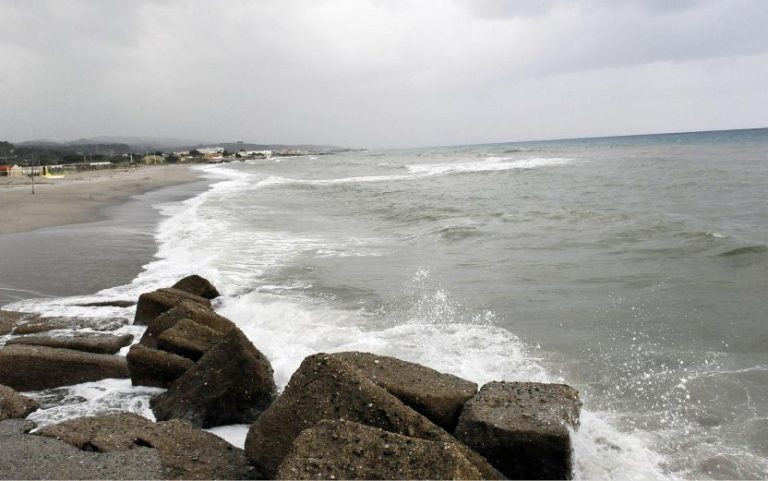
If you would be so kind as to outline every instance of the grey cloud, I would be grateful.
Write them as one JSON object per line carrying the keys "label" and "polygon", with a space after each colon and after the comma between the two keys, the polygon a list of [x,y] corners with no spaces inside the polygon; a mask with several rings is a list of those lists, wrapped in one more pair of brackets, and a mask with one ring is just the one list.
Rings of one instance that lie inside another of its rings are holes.
{"label": "grey cloud", "polygon": [[460,2],[462,6],[480,18],[495,19],[501,18],[539,16],[545,14],[557,5],[564,2],[560,0],[522,1],[499,0],[464,0]]}
{"label": "grey cloud", "polygon": [[[542,137],[567,134],[563,116],[576,115],[592,119],[578,124],[578,131],[599,134],[622,123],[591,115],[581,103],[577,114],[567,108],[569,95],[578,95],[594,103],[593,111],[631,107],[638,96],[657,106],[662,93],[682,95],[687,78],[702,105],[720,101],[705,92],[728,89],[748,95],[756,107],[768,95],[745,84],[744,79],[765,79],[758,61],[768,50],[768,35],[765,31],[768,3],[761,0],[682,0],[673,2],[630,0],[550,1],[450,0],[280,0],[115,1],[56,0],[20,2],[0,0],[0,16],[8,27],[0,30],[0,56],[7,64],[0,87],[0,135],[17,140],[34,137],[70,138],[100,134],[242,139],[255,141],[336,143],[350,145],[403,145],[503,140],[519,135]],[[735,79],[730,86],[711,70],[713,65],[730,68]],[[628,114],[624,126],[635,130],[642,122]],[[612,92],[610,105],[604,105],[606,88]],[[39,26],[32,37],[29,25]],[[755,109],[755,123],[763,115]],[[528,122],[523,129],[513,122]],[[536,114],[525,117],[520,109]]]}
{"label": "grey cloud", "polygon": [[480,18],[493,19],[501,19],[513,17],[533,17],[545,15],[558,8],[576,8],[587,11],[598,10],[614,10],[628,8],[644,10],[655,13],[677,13],[704,5],[709,0],[460,0],[460,4],[469,11]]}

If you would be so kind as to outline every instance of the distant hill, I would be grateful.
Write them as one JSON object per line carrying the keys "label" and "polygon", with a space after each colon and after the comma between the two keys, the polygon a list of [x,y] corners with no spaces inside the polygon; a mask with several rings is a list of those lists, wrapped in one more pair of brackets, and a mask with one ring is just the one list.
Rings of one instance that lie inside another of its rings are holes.
{"label": "distant hill", "polygon": [[185,146],[201,144],[207,143],[196,140],[173,138],[147,137],[109,136],[100,136],[86,139],[80,139],[71,143],[83,144],[106,143],[120,143],[130,145],[136,151],[169,150],[173,150],[180,146]]}
{"label": "distant hill", "polygon": [[173,138],[155,138],[104,136],[89,138],[81,138],[76,140],[64,142],[55,142],[47,140],[35,140],[16,143],[17,147],[23,152],[42,150],[64,154],[109,155],[120,155],[131,152],[137,153],[158,151],[163,152],[183,151],[208,147],[221,147],[228,151],[235,152],[242,150],[298,150],[316,152],[334,152],[350,150],[347,148],[330,145],[298,144],[261,144],[246,142],[204,142]]}
{"label": "distant hill", "polygon": [[[237,152],[241,150],[251,151],[268,150],[273,150],[277,151],[284,150],[297,150],[317,152],[330,152],[348,150],[347,148],[330,145],[296,144],[260,144],[241,142],[223,142],[225,143],[207,144],[218,146],[232,152]],[[197,147],[204,147],[204,145],[198,145]]]}
{"label": "distant hill", "polygon": [[127,144],[119,143],[59,143],[43,141],[30,141],[18,143],[16,153],[21,154],[43,151],[49,152],[61,155],[70,154],[99,155],[104,155],[113,156],[126,154],[132,151],[132,147]]}

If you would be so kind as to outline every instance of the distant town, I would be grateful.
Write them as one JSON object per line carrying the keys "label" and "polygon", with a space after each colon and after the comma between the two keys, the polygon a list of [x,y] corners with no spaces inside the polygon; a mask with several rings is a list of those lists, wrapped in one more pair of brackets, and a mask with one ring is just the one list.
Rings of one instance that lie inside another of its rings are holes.
{"label": "distant town", "polygon": [[33,176],[62,174],[68,171],[96,170],[118,166],[188,163],[220,163],[279,157],[310,155],[325,155],[356,150],[342,147],[306,145],[293,146],[287,145],[265,145],[240,142],[182,147],[171,147],[154,144],[102,143],[92,143],[85,141],[66,143],[44,142],[23,142],[16,145],[6,141],[0,141],[0,176]]}

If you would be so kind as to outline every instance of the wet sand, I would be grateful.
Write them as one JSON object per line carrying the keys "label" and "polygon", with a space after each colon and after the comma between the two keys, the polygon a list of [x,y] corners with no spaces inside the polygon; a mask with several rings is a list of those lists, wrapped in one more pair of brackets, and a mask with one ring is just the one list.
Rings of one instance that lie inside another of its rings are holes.
{"label": "wet sand", "polygon": [[93,294],[102,289],[126,284],[136,277],[157,252],[155,230],[161,217],[156,205],[188,199],[207,189],[210,180],[199,179],[189,166],[157,166],[127,171],[99,172],[79,174],[62,179],[44,179],[47,184],[35,184],[36,195],[31,195],[31,184],[19,184],[30,179],[11,179],[0,176],[0,201],[4,207],[0,220],[0,293],[0,306],[26,298]]}
{"label": "wet sand", "polygon": [[0,177],[0,204],[3,208],[0,218],[0,234],[27,232],[44,227],[74,224],[95,221],[103,218],[104,209],[124,202],[133,196],[163,187],[192,182],[200,179],[188,165],[172,165],[170,166],[146,166],[129,168],[119,168],[68,174],[62,178],[36,177],[32,195],[32,180],[27,177]]}

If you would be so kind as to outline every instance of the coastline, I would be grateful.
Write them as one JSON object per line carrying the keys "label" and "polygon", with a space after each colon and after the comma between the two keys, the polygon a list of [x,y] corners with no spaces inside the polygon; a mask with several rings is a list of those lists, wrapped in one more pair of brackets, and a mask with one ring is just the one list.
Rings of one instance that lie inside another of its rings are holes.
{"label": "coastline", "polygon": [[36,189],[35,200],[23,206],[31,197],[31,185],[18,183],[30,180],[0,178],[0,200],[7,210],[31,212],[29,219],[19,219],[19,213],[0,218],[0,251],[14,254],[0,256],[0,270],[3,274],[0,284],[0,306],[25,299],[93,294],[101,290],[130,283],[157,252],[155,229],[161,216],[155,205],[186,200],[207,189],[210,181],[199,176],[188,165],[141,167],[130,172],[90,172],[62,179],[48,179],[43,191]]}
{"label": "coastline", "polygon": [[4,205],[4,214],[0,218],[0,235],[27,232],[46,227],[85,223],[103,219],[105,209],[125,202],[134,196],[165,187],[198,181],[202,178],[187,165],[170,165],[166,166],[146,166],[84,172],[68,175],[62,178],[36,178],[34,187],[35,195],[32,194],[32,183],[28,177],[19,178],[7,177],[0,179],[0,205]]}

